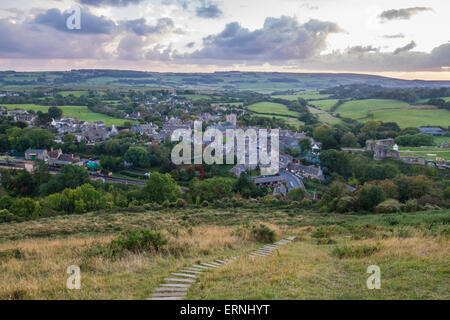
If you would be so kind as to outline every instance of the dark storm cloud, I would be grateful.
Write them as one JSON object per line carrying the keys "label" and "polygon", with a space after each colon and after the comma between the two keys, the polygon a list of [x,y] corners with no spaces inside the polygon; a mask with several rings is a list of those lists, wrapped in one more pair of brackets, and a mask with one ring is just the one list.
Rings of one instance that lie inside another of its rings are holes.
{"label": "dark storm cloud", "polygon": [[104,6],[125,7],[131,4],[138,4],[144,1],[145,0],[77,0],[78,4],[79,3],[84,5],[97,6],[95,7]]}
{"label": "dark storm cloud", "polygon": [[141,18],[142,19],[129,20],[124,22],[125,27],[130,31],[131,31],[138,35],[143,36],[150,34],[165,34],[171,32],[175,26],[173,20],[169,18],[163,18],[159,19],[155,25],[148,25],[145,19]]}
{"label": "dark storm cloud", "polygon": [[81,9],[81,30],[69,30],[66,25],[67,18],[71,15],[68,13],[64,13],[59,11],[59,9],[50,9],[45,12],[37,15],[33,22],[34,23],[40,25],[45,25],[60,31],[73,33],[75,32],[79,33],[94,34],[111,34],[114,30],[116,26],[114,22],[102,16],[96,16],[92,14],[86,9]]}
{"label": "dark storm cloud", "polygon": [[196,10],[196,14],[198,17],[205,18],[218,18],[222,16],[223,14],[222,10],[215,4],[206,4],[199,7]]}
{"label": "dark storm cloud", "polygon": [[412,8],[394,9],[383,11],[379,16],[379,17],[382,21],[397,20],[407,20],[411,18],[412,16],[421,12],[428,11],[433,11],[433,9],[429,7],[410,7]]}
{"label": "dark storm cloud", "polygon": [[185,54],[182,58],[190,59],[225,60],[236,60],[258,62],[283,61],[297,59],[305,59],[318,53],[326,47],[326,39],[329,34],[342,31],[337,24],[331,22],[327,22],[316,20],[311,20],[303,24],[299,24],[295,18],[284,16],[278,18],[266,18],[263,28],[252,31],[243,27],[237,22],[227,24],[223,31],[219,34],[211,35],[203,39],[203,49],[195,51],[191,54]]}
{"label": "dark storm cloud", "polygon": [[400,47],[394,50],[393,54],[395,55],[404,52],[409,51],[415,48],[416,47],[416,43],[413,41],[412,41],[406,45],[402,47]]}

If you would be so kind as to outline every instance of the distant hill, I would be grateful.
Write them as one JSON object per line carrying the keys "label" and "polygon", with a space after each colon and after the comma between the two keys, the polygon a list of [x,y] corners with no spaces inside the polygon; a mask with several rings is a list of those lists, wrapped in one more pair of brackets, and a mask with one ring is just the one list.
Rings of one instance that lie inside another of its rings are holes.
{"label": "distant hill", "polygon": [[94,70],[77,70],[54,72],[24,72],[6,71],[0,72],[0,88],[4,88],[19,86],[37,86],[94,85],[158,87],[188,88],[210,90],[249,90],[265,92],[306,89],[321,89],[350,84],[363,84],[378,85],[386,87],[401,87],[405,88],[420,87],[450,87],[450,81],[405,80],[372,75],[356,74],[301,73],[257,72],[241,72],[237,71],[206,73],[166,73],[114,70]]}

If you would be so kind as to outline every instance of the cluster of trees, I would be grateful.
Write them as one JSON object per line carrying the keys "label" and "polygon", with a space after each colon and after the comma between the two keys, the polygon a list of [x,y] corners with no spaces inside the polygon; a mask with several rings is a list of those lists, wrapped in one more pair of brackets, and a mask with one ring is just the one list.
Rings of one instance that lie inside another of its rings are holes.
{"label": "cluster of trees", "polygon": [[407,176],[403,175],[392,179],[388,179],[372,181],[364,184],[353,194],[349,193],[342,182],[336,181],[332,183],[323,196],[320,202],[321,206],[328,211],[341,212],[370,211],[380,213],[390,213],[404,211],[415,211],[433,209],[450,206],[450,186],[447,180],[440,184],[422,175],[416,176]]}
{"label": "cluster of trees", "polygon": [[378,85],[356,84],[351,84],[347,85],[342,85],[327,89],[321,90],[320,93],[327,94],[332,94],[335,98],[344,99],[394,99],[407,102],[412,103],[420,99],[446,97],[450,96],[450,89],[446,87],[436,88],[412,88],[408,89],[402,88],[389,88]]}
{"label": "cluster of trees", "polygon": [[434,145],[434,136],[418,133],[414,134],[407,134],[395,137],[395,143],[402,146],[410,146],[414,147],[425,146],[430,146]]}

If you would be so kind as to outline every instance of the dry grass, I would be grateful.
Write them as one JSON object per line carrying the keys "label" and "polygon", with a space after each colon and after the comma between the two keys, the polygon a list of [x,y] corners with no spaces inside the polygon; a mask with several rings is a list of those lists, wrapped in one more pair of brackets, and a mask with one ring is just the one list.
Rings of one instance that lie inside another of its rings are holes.
{"label": "dry grass", "polygon": [[[201,284],[194,287],[190,292],[189,298],[194,299],[450,299],[450,293],[448,284],[450,251],[449,238],[414,236],[409,238],[401,238],[393,237],[385,239],[353,240],[346,238],[338,238],[338,245],[367,246],[380,246],[380,250],[367,257],[355,258],[338,258],[331,254],[333,245],[320,246],[311,241],[298,241],[283,247],[269,257],[251,259],[244,258],[224,268],[207,274]],[[381,290],[367,290],[366,281],[369,276],[366,272],[367,267],[373,264],[380,265],[382,286]]]}
{"label": "dry grass", "polygon": [[[250,250],[254,245],[231,235],[233,227],[201,226],[191,230],[185,229],[177,231],[171,230],[162,232],[170,239],[168,246],[182,249],[183,255],[130,254],[119,260],[111,260],[99,255],[90,256],[85,253],[94,246],[107,243],[114,237],[110,236],[100,236],[70,237],[62,239],[44,239],[22,240],[0,243],[0,252],[13,249],[19,249],[22,255],[16,258],[12,257],[0,260],[0,299],[145,299],[164,276],[182,266],[190,264],[200,260],[215,259],[226,256],[240,250]],[[67,290],[66,285],[67,276],[66,268],[71,265],[77,265],[81,267],[82,286],[81,290]]]}

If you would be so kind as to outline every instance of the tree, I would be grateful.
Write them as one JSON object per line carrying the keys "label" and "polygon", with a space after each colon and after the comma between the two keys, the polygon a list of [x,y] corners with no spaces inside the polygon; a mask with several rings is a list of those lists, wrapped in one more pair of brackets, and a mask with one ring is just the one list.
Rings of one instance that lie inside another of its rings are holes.
{"label": "tree", "polygon": [[312,147],[311,142],[309,139],[305,138],[303,139],[301,139],[298,144],[301,149],[303,154],[310,152]]}
{"label": "tree", "polygon": [[181,196],[181,189],[172,178],[169,174],[162,174],[157,172],[153,172],[150,176],[149,180],[143,190],[145,196],[149,201],[153,202],[162,203],[167,200],[168,201],[174,201]]}
{"label": "tree", "polygon": [[350,132],[345,132],[341,138],[340,142],[342,147],[359,147],[357,140],[354,134]]}
{"label": "tree", "polygon": [[358,204],[361,209],[372,211],[377,205],[385,200],[386,200],[386,196],[382,188],[376,185],[366,185],[359,191],[358,200]]}
{"label": "tree", "polygon": [[292,188],[287,194],[287,196],[290,200],[295,201],[302,201],[305,196],[305,192],[303,188]]}
{"label": "tree", "polygon": [[50,118],[56,119],[60,119],[63,113],[63,111],[59,108],[55,106],[53,106],[48,109],[48,114]]}
{"label": "tree", "polygon": [[189,190],[194,199],[199,197],[201,201],[205,201],[211,202],[217,199],[220,199],[232,196],[233,184],[232,180],[227,178],[219,177],[215,177],[208,179],[203,180],[193,179],[190,184]]}
{"label": "tree", "polygon": [[79,186],[84,184],[89,183],[89,175],[85,168],[79,166],[71,165],[65,165],[62,169],[60,173],[61,176],[64,182],[64,186],[67,188],[75,188]]}
{"label": "tree", "polygon": [[257,187],[253,181],[249,179],[247,174],[244,172],[243,174],[242,172],[239,178],[235,183],[233,187],[233,191],[238,193],[245,198],[253,198],[261,196],[265,195],[263,194],[265,193],[261,189]]}
{"label": "tree", "polygon": [[150,162],[149,155],[145,149],[138,147],[130,147],[126,153],[125,154],[124,159],[128,162],[133,164],[133,166],[142,167],[146,167],[150,165]]}

